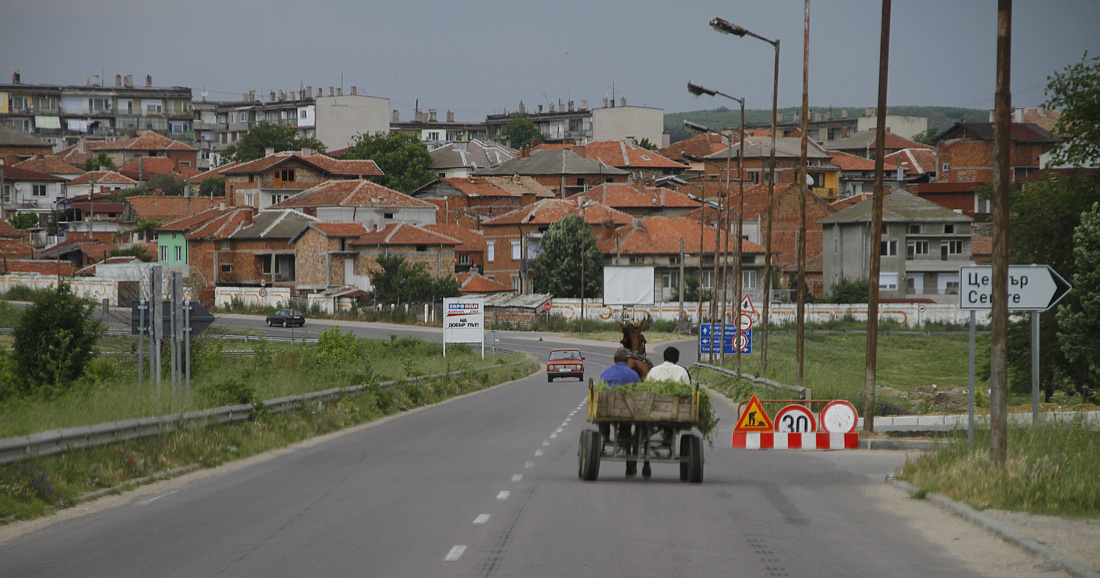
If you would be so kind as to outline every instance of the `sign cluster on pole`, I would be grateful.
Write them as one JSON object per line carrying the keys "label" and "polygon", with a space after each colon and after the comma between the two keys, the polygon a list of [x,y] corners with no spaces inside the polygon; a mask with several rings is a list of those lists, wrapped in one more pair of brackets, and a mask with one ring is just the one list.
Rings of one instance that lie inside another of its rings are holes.
{"label": "sign cluster on pole", "polygon": [[843,400],[829,401],[817,415],[805,405],[791,404],[780,409],[773,419],[754,394],[748,402],[743,403],[732,436],[732,447],[736,449],[853,449],[858,447],[858,435],[855,431],[859,419],[853,404]]}
{"label": "sign cluster on pole", "polygon": [[170,339],[171,375],[174,391],[178,394],[186,386],[186,393],[190,394],[190,336],[204,331],[216,318],[198,302],[184,300],[182,295],[183,283],[181,273],[173,273],[170,277],[169,300],[163,301],[162,271],[160,266],[153,266],[150,275],[150,299],[131,302],[131,334],[139,336],[139,383],[144,379],[144,337],[149,336],[150,381],[158,387],[161,382],[161,342],[166,338]]}
{"label": "sign cluster on pole", "polygon": [[[740,319],[737,324],[704,323],[700,325],[699,349],[702,354],[712,353],[734,354],[738,352],[745,354],[752,354],[752,327],[756,313],[750,297],[746,295],[742,298]],[[721,340],[721,345],[717,342]]]}

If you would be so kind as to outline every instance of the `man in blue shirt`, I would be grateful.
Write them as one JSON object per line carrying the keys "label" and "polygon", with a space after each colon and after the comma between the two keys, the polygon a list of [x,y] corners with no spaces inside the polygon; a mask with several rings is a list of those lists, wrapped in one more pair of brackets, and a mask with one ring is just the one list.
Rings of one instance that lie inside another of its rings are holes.
{"label": "man in blue shirt", "polygon": [[[630,383],[641,382],[640,376],[626,364],[630,356],[629,350],[618,347],[613,356],[615,364],[600,374],[600,380],[606,382],[608,386],[613,388]],[[638,452],[632,445],[633,426],[629,424],[616,424],[618,443],[620,447],[632,453]],[[611,423],[601,423],[599,429],[603,440],[609,440]],[[627,461],[626,466],[626,476],[631,477],[636,475],[637,461]]]}
{"label": "man in blue shirt", "polygon": [[629,352],[624,348],[619,348],[615,351],[613,359],[616,363],[600,374],[600,379],[608,384],[609,387],[616,387],[624,384],[637,382],[641,381],[639,375],[626,364],[630,356]]}

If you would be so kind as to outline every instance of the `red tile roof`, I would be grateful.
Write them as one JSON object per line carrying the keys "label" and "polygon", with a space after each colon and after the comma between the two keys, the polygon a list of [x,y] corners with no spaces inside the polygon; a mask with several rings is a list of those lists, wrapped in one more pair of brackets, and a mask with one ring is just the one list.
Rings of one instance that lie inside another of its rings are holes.
{"label": "red tile roof", "polygon": [[84,173],[85,171],[65,161],[59,157],[54,155],[36,155],[31,158],[13,165],[15,167],[42,173],[57,175],[79,175]]}
{"label": "red tile roof", "polygon": [[600,204],[588,207],[583,212],[575,202],[557,199],[545,199],[524,207],[511,211],[500,216],[483,222],[483,226],[488,227],[504,225],[550,225],[569,215],[582,214],[589,225],[595,224],[608,223],[617,226],[630,223],[632,219],[630,215]]}
{"label": "red tile roof", "polygon": [[159,175],[172,174],[187,178],[200,174],[198,170],[190,166],[181,163],[177,160],[166,157],[141,157],[131,160],[118,167],[117,171],[131,178],[140,179],[146,179],[153,175]]}
{"label": "red tile roof", "polygon": [[207,221],[187,234],[187,239],[226,239],[243,227],[252,223],[255,211],[250,207],[243,207],[230,210],[223,214]]}
{"label": "red tile roof", "polygon": [[441,179],[470,197],[517,197],[527,194],[533,194],[537,197],[543,197],[547,198],[555,196],[552,190],[538,183],[533,177],[514,175],[506,177],[453,177]]}
{"label": "red tile roof", "polygon": [[566,199],[575,202],[583,202],[582,199],[589,199],[619,210],[654,208],[698,208],[699,203],[690,199],[686,194],[670,189],[658,187],[645,187],[637,181],[631,183],[604,183],[585,192],[574,194]]}
{"label": "red tile roof", "polygon": [[668,147],[659,150],[658,152],[665,157],[674,160],[680,160],[683,152],[702,158],[726,150],[725,138],[720,135],[709,133],[705,134],[699,134],[672,144]]}
{"label": "red tile roof", "polygon": [[891,154],[884,157],[884,161],[896,164],[900,161],[904,163],[906,174],[912,176],[917,176],[923,174],[936,172],[937,152],[934,150],[926,148],[919,148],[915,149],[905,149]]}
{"label": "red tile roof", "polygon": [[[683,239],[685,253],[698,253],[700,249],[700,225],[698,220],[681,217],[653,217],[642,220],[637,226],[632,225],[620,228],[615,232],[615,236],[600,243],[600,250],[605,254],[644,255],[676,255],[680,253],[680,240]],[[702,247],[707,251],[713,251],[716,244],[716,228],[704,226]],[[763,253],[764,249],[757,244],[742,239],[742,253]],[[725,239],[729,251],[736,251],[736,239]]]}
{"label": "red tile roof", "polygon": [[373,176],[380,176],[384,174],[373,160],[338,160],[319,153],[312,153],[306,156],[298,151],[283,151],[249,162],[240,164],[223,170],[223,174],[257,174],[265,172],[292,160],[296,160],[312,166],[330,175],[361,179]]}
{"label": "red tile roof", "polygon": [[[639,147],[630,145],[622,141],[597,141],[588,143],[584,148],[584,154],[586,158],[599,160],[610,166],[623,169],[687,169],[686,165],[674,161],[656,152]],[[575,152],[578,147],[574,147]]]}
{"label": "red tile roof", "polygon": [[148,196],[134,196],[128,197],[124,200],[132,209],[137,220],[146,219],[162,220],[175,219],[197,214],[219,205],[220,200],[215,200],[205,197],[193,197],[189,198],[173,196],[150,195]]}
{"label": "red tile roof", "polygon": [[0,238],[22,239],[28,237],[28,232],[15,227],[6,221],[0,220]]}
{"label": "red tile roof", "polygon": [[32,248],[22,241],[11,238],[2,238],[0,241],[0,254],[5,259],[23,259],[32,257],[34,252]]}
{"label": "red tile roof", "polygon": [[873,193],[862,193],[839,199],[829,204],[838,211],[840,211],[855,205],[865,200],[873,197]]}
{"label": "red tile roof", "polygon": [[435,209],[435,205],[388,188],[368,180],[352,180],[328,181],[304,191],[272,207],[277,208],[338,207],[363,207],[426,208]]}
{"label": "red tile roof", "polygon": [[179,141],[174,140],[153,131],[145,130],[129,136],[101,143],[88,143],[86,148],[90,151],[174,151],[197,152],[197,149]]}
{"label": "red tile roof", "polygon": [[448,224],[434,224],[423,226],[427,230],[447,236],[462,242],[455,250],[459,252],[484,252],[488,247],[483,235],[479,232],[460,225]]}
{"label": "red tile roof", "polygon": [[107,171],[101,170],[95,171],[87,172],[69,181],[69,184],[90,184],[92,183],[99,184],[124,185],[137,186],[139,182],[115,171]]}
{"label": "red tile roof", "polygon": [[224,177],[224,171],[239,165],[239,163],[235,162],[230,162],[214,168],[202,173],[190,177],[190,182],[193,184],[200,184],[205,180],[209,178],[217,178]]}
{"label": "red tile roof", "polygon": [[464,293],[491,293],[514,292],[513,288],[502,284],[479,274],[469,273],[460,273],[455,276],[460,284],[460,291]]}
{"label": "red tile roof", "polygon": [[[832,163],[843,171],[875,171],[875,160],[856,156],[840,151],[828,151]],[[895,163],[889,160],[889,157],[884,157],[884,170],[896,172],[897,168]]]}
{"label": "red tile roof", "polygon": [[355,222],[312,222],[307,226],[317,230],[326,237],[347,238],[357,238],[365,234],[367,230],[361,223]]}
{"label": "red tile roof", "polygon": [[13,181],[34,181],[57,182],[64,182],[66,179],[54,175],[12,166],[8,166],[0,164],[0,173],[9,183]]}
{"label": "red tile roof", "polygon": [[389,224],[379,229],[372,229],[358,239],[350,243],[351,246],[388,246],[399,245],[403,246],[418,245],[440,245],[455,246],[460,245],[461,241],[445,235],[439,234],[418,226],[403,222]]}
{"label": "red tile roof", "polygon": [[234,211],[236,209],[216,207],[208,209],[199,213],[189,216],[176,219],[163,224],[155,230],[159,232],[187,232],[201,228],[214,219],[224,216]]}

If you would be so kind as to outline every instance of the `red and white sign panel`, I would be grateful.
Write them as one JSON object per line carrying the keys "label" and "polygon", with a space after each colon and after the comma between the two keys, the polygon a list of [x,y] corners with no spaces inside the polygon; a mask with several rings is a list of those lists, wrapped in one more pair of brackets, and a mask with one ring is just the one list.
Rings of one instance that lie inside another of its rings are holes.
{"label": "red and white sign panel", "polygon": [[774,431],[780,433],[812,433],[816,432],[817,428],[816,420],[811,410],[801,405],[788,405],[779,411],[774,419]]}
{"label": "red and white sign panel", "polygon": [[854,431],[856,427],[858,419],[858,415],[854,406],[849,402],[842,400],[834,400],[825,406],[821,411],[820,424],[823,431],[833,433],[846,433]]}
{"label": "red and white sign panel", "polygon": [[780,450],[785,449],[820,450],[858,449],[859,443],[858,433],[825,433],[821,432],[800,434],[799,433],[753,432],[733,432],[732,445],[733,449],[749,449],[756,450],[773,449]]}

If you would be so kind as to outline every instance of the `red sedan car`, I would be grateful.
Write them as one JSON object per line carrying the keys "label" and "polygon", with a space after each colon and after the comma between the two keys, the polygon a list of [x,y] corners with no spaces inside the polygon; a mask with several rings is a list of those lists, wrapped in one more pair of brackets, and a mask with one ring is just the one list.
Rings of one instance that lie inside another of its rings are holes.
{"label": "red sedan car", "polygon": [[579,349],[554,349],[549,352],[547,367],[548,382],[553,382],[555,378],[564,377],[574,377],[581,381],[584,379],[584,366],[583,362],[584,358]]}

